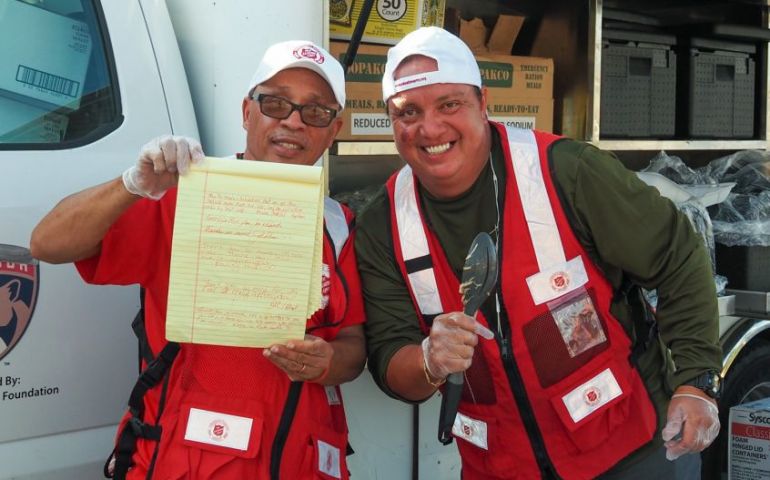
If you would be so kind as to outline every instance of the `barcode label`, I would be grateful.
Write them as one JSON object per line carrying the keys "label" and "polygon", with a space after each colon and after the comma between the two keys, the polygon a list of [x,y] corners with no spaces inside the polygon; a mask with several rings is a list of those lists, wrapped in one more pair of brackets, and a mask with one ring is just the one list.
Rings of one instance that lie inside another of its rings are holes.
{"label": "barcode label", "polygon": [[17,70],[16,81],[46,90],[52,92],[75,98],[79,89],[79,82],[71,80],[24,66],[20,64]]}

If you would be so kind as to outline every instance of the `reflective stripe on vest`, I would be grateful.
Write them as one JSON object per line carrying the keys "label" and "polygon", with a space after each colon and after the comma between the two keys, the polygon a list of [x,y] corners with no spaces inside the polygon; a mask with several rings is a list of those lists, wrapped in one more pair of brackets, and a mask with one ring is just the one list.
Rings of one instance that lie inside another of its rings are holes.
{"label": "reflective stripe on vest", "polygon": [[[531,277],[533,283],[552,276],[552,267],[564,266],[566,257],[544,182],[536,140],[532,131],[508,128],[507,132],[511,154],[510,160],[513,167],[531,239],[542,275],[536,274]],[[404,166],[398,174],[395,184],[395,210],[401,248],[408,273],[408,280],[416,298],[422,315],[433,315],[443,312],[442,306],[431,261],[417,262],[423,258],[430,258],[428,242],[418,207],[414,178],[410,166]],[[585,284],[588,280],[582,267],[582,262],[578,256],[570,262],[573,280],[567,290],[554,291],[552,295],[536,298],[536,304],[564,294]],[[422,263],[424,268],[414,271],[409,264]]]}
{"label": "reflective stripe on vest", "polygon": [[335,256],[338,259],[342,249],[349,236],[349,229],[347,220],[342,207],[340,203],[328,197],[324,197],[324,219],[326,228],[331,238]]}
{"label": "reflective stripe on vest", "polygon": [[444,312],[436,283],[435,274],[429,252],[427,240],[418,209],[416,193],[412,171],[409,166],[404,166],[398,174],[395,184],[395,212],[400,244],[408,275],[408,282],[423,315],[434,315]]}

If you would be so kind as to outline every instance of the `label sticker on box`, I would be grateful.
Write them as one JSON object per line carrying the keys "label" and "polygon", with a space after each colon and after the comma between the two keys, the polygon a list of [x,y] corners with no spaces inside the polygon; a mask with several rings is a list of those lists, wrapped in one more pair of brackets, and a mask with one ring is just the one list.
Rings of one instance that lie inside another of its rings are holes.
{"label": "label sticker on box", "polygon": [[515,116],[513,117],[490,117],[490,120],[502,123],[507,126],[512,127],[523,129],[536,129],[536,118],[528,116]]}
{"label": "label sticker on box", "polygon": [[354,113],[351,113],[351,125],[350,127],[352,135],[392,135],[393,131],[389,117],[384,113],[373,114],[365,113]]}
{"label": "label sticker on box", "polygon": [[[0,56],[3,60],[0,64],[0,95],[46,110],[57,107],[76,109],[80,106],[81,97],[86,93],[83,88],[88,69],[90,54],[93,47],[88,25],[81,21],[21,2],[4,2],[0,12],[0,23],[4,24],[0,32]],[[28,31],[30,25],[34,25],[35,31],[31,36]]]}
{"label": "label sticker on box", "polygon": [[739,480],[756,480],[769,478],[770,470],[770,397],[761,400],[734,406],[730,409],[729,424],[728,467],[728,478]]}

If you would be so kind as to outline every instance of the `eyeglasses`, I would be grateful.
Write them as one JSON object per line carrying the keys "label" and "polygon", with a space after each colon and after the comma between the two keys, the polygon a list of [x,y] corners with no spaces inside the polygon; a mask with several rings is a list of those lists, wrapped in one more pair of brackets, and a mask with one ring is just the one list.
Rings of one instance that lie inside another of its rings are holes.
{"label": "eyeglasses", "polygon": [[277,119],[287,119],[295,110],[299,111],[301,120],[307,125],[315,127],[326,127],[330,124],[337,114],[337,110],[313,103],[311,104],[296,104],[282,97],[266,94],[259,94],[255,96],[252,94],[251,98],[259,103],[261,113],[269,117]]}

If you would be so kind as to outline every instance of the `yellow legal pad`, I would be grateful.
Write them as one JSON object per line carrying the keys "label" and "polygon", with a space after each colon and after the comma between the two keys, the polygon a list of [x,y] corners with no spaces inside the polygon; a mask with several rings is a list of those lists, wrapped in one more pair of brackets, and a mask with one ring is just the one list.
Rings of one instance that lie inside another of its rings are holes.
{"label": "yellow legal pad", "polygon": [[322,169],[317,167],[207,157],[200,164],[193,166],[189,174],[180,177],[173,235],[166,330],[167,339],[173,341],[234,346],[264,347],[291,339],[304,338],[306,319],[319,308],[321,301],[321,281],[323,202]]}

